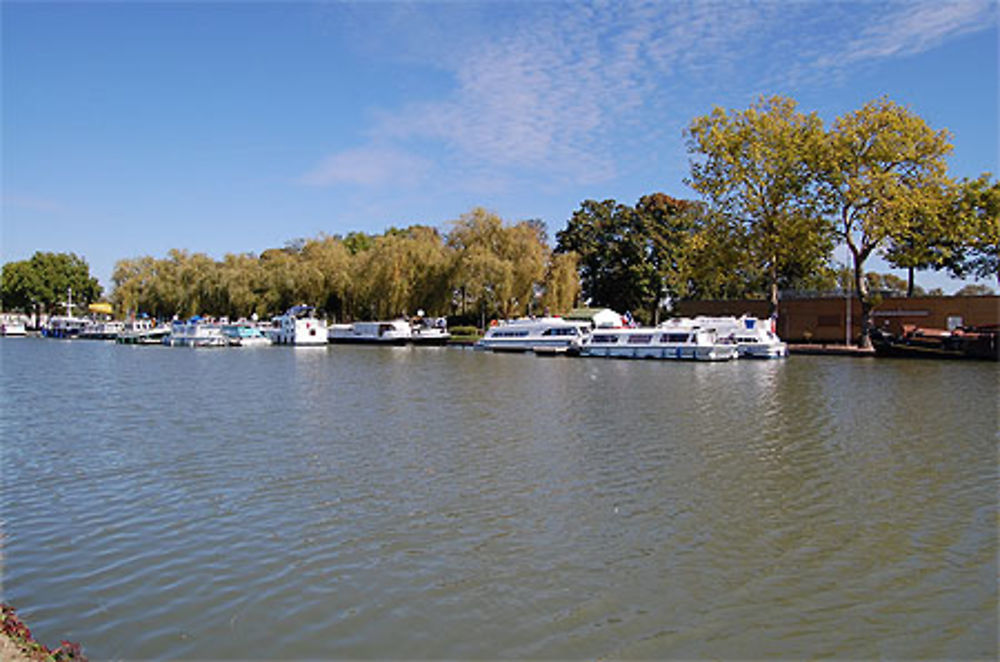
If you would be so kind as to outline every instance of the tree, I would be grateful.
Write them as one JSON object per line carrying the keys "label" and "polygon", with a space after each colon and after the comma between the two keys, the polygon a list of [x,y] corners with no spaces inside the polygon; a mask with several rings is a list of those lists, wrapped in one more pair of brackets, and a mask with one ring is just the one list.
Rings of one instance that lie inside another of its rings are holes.
{"label": "tree", "polygon": [[780,282],[818,267],[826,261],[832,248],[830,228],[821,216],[815,194],[815,172],[824,137],[822,122],[815,114],[805,115],[797,111],[796,103],[792,99],[776,96],[762,99],[745,111],[732,113],[718,107],[709,115],[695,119],[687,129],[688,151],[697,157],[691,164],[690,185],[709,199],[717,210],[742,224],[744,241],[749,257],[766,278],[771,315],[777,313]]}
{"label": "tree", "polygon": [[556,253],[574,253],[579,256],[579,268],[582,296],[595,306],[607,306],[620,311],[640,311],[651,310],[661,293],[656,266],[651,258],[650,251],[651,242],[641,216],[636,209],[610,199],[603,201],[585,200],[573,214],[565,228],[557,233]]}
{"label": "tree", "polygon": [[996,181],[990,182],[991,175],[986,173],[974,180],[964,179],[959,185],[953,204],[953,211],[963,229],[964,241],[953,254],[949,255],[945,263],[946,268],[957,277],[995,278],[1000,285],[1000,184]]}
{"label": "tree", "polygon": [[0,293],[4,308],[19,309],[26,312],[34,310],[36,306],[49,313],[61,312],[71,291],[74,303],[84,306],[99,299],[102,293],[102,289],[97,279],[91,276],[87,261],[73,253],[36,252],[29,260],[4,264],[2,272],[3,281]]}
{"label": "tree", "polygon": [[455,252],[454,286],[473,299],[483,315],[497,315],[508,318],[525,313],[534,300],[535,292],[543,283],[549,251],[542,239],[537,223],[529,221],[506,225],[499,216],[477,207],[452,223],[447,239],[447,246]]}
{"label": "tree", "polygon": [[982,284],[970,284],[964,286],[955,292],[953,296],[990,296],[995,295],[995,291],[989,286]]}
{"label": "tree", "polygon": [[952,148],[947,131],[933,131],[921,117],[885,98],[868,103],[861,109],[838,118],[828,134],[820,174],[821,192],[838,236],[847,246],[853,261],[854,289],[862,308],[862,346],[871,347],[870,333],[873,327],[872,313],[874,304],[864,272],[865,261],[876,251],[886,247],[891,238],[904,237],[916,218],[937,213],[941,188],[946,184],[946,166],[944,158]]}
{"label": "tree", "polygon": [[541,302],[543,310],[552,313],[566,313],[575,305],[580,292],[580,283],[577,271],[578,263],[578,255],[572,251],[565,253],[553,253],[550,257],[547,267]]}

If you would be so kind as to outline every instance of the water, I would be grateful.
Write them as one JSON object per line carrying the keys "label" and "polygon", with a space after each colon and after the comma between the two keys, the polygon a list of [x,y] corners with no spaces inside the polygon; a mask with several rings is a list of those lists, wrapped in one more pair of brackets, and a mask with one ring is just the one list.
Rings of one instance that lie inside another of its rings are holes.
{"label": "water", "polygon": [[95,342],[5,338],[1,343],[3,600],[16,606],[41,641],[78,640],[92,659],[510,658],[581,659],[618,658],[997,658],[998,372],[996,364],[900,361],[795,356],[786,361],[710,365],[501,355],[454,349],[335,347],[314,349],[202,350],[119,346]]}

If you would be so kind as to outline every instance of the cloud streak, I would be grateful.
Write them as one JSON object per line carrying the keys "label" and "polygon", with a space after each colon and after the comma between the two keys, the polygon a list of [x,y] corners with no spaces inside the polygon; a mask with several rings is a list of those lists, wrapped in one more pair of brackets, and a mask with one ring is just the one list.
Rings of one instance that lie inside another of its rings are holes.
{"label": "cloud streak", "polygon": [[[918,54],[956,37],[996,24],[996,5],[990,0],[957,2],[833,3],[781,1],[754,3],[727,1],[519,4],[511,17],[502,11],[506,5],[484,5],[480,29],[459,42],[451,38],[447,19],[436,33],[432,21],[423,21],[423,64],[449,73],[454,85],[445,96],[377,110],[369,131],[373,145],[333,155],[303,179],[317,185],[344,183],[375,185],[418,168],[417,145],[434,145],[463,176],[483,180],[490,171],[513,181],[542,178],[587,183],[609,181],[631,166],[621,155],[644,159],[668,136],[676,141],[680,128],[696,114],[708,111],[721,97],[755,96],[766,89],[779,91],[809,80],[817,81],[863,62]],[[448,4],[427,9],[447,12]]]}

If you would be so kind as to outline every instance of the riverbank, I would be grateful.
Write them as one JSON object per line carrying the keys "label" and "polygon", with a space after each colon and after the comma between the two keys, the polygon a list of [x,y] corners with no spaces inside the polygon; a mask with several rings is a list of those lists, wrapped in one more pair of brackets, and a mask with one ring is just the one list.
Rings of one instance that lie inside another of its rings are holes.
{"label": "riverbank", "polygon": [[871,348],[865,348],[854,346],[831,344],[797,344],[789,343],[788,348],[789,354],[839,356],[858,357],[862,358],[875,356],[875,351]]}
{"label": "riverbank", "polygon": [[4,662],[63,662],[73,660],[81,662],[86,662],[87,658],[82,653],[79,644],[63,641],[57,649],[51,649],[35,640],[29,629],[17,615],[11,606],[4,604],[0,606],[0,659]]}

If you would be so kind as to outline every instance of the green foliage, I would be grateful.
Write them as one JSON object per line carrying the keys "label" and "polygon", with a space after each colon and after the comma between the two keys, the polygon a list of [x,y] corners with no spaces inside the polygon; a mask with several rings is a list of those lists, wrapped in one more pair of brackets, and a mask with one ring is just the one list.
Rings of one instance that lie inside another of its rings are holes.
{"label": "green foliage", "polygon": [[905,245],[916,223],[928,222],[940,213],[941,191],[947,185],[945,157],[952,149],[947,131],[933,131],[924,120],[906,108],[881,98],[836,120],[825,142],[819,174],[820,194],[837,233],[852,255],[856,292],[862,307],[862,334],[865,344],[870,344],[869,333],[872,327],[871,313],[874,305],[863,271],[865,261],[877,250],[885,250],[893,240]]}
{"label": "green foliage", "polygon": [[995,278],[1000,285],[1000,184],[987,173],[974,180],[965,179],[958,186],[952,202],[951,211],[961,228],[961,240],[944,262],[947,269],[957,277]]}
{"label": "green foliage", "polygon": [[495,215],[475,209],[458,221],[448,238],[432,227],[389,228],[382,236],[353,233],[344,238],[328,236],[290,241],[284,248],[266,250],[258,257],[251,254],[227,255],[219,262],[205,255],[172,249],[164,259],[145,257],[120,260],[114,268],[114,301],[123,312],[145,312],[161,318],[207,314],[237,318],[256,314],[265,319],[300,303],[308,303],[338,320],[389,318],[423,311],[430,316],[447,315],[460,305],[453,294],[465,286],[468,304],[491,314],[522,314],[535,302],[535,294],[550,285],[562,296],[576,296],[564,259],[550,262],[550,252],[544,241],[545,228],[537,220],[507,225]]}
{"label": "green foliage", "polygon": [[85,305],[98,300],[103,292],[97,279],[91,276],[87,262],[82,258],[72,253],[36,252],[29,260],[7,263],[3,265],[0,293],[4,309],[32,312],[37,304],[43,312],[64,312],[62,307],[71,289],[74,303]]}
{"label": "green foliage", "polygon": [[742,267],[761,273],[766,280],[772,312],[777,309],[778,287],[816,269],[825,262],[832,248],[830,227],[820,216],[815,177],[824,137],[822,122],[815,114],[805,115],[799,112],[793,100],[778,96],[762,99],[745,111],[737,112],[716,108],[710,115],[694,119],[687,130],[688,150],[692,155],[690,185],[709,199],[715,208],[740,226],[731,238],[745,251],[750,263]]}

